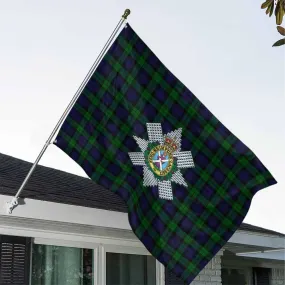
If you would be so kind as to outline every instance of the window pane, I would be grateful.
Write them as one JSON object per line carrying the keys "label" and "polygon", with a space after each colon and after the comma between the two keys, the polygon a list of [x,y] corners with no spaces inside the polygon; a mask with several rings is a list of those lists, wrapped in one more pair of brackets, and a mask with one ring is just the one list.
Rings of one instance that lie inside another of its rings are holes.
{"label": "window pane", "polygon": [[93,285],[93,250],[68,247],[55,246],[49,245],[38,245],[33,245],[32,266],[32,285]]}
{"label": "window pane", "polygon": [[156,264],[155,259],[151,256],[136,255],[113,253],[106,253],[106,285],[134,285],[132,284],[141,285],[156,285]]}
{"label": "window pane", "polygon": [[222,271],[222,284],[225,285],[247,285],[247,274],[245,270],[239,269],[231,269],[223,268]]}

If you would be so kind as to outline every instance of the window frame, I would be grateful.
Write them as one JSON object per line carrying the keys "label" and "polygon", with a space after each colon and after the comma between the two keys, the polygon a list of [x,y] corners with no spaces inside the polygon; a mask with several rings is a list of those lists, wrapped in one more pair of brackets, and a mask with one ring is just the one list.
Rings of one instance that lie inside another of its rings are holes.
{"label": "window frame", "polygon": [[94,274],[99,271],[98,270],[98,252],[99,244],[95,243],[81,241],[65,240],[61,239],[45,238],[33,238],[31,243],[30,256],[30,277],[29,284],[32,285],[32,269],[33,263],[32,265],[33,255],[32,257],[33,251],[33,245],[35,244],[44,245],[59,246],[66,247],[70,247],[84,249],[84,248],[93,250],[93,269],[94,273],[93,278],[93,285],[99,285],[98,274]]}
{"label": "window frame", "polygon": [[[122,245],[122,241],[115,239],[111,239],[111,244],[103,243],[97,243],[80,241],[59,239],[45,238],[34,238],[32,241],[31,248],[30,261],[31,259],[30,272],[32,269],[32,248],[33,244],[51,245],[68,247],[83,248],[93,249],[93,266],[94,276],[93,285],[106,285],[106,256],[107,252],[114,253],[130,254],[141,255],[151,255],[140,243],[138,246],[130,246]],[[164,266],[156,260],[156,285],[165,285]],[[30,285],[32,285],[31,282],[31,277],[30,280]]]}
{"label": "window frame", "polygon": [[[102,269],[99,280],[101,285],[106,285],[106,254],[109,253],[133,254],[136,255],[146,255],[150,256],[150,253],[143,247],[132,247],[116,245],[103,245],[99,246],[99,255],[101,258]],[[156,285],[165,285],[164,268],[164,267],[161,263],[156,260]]]}

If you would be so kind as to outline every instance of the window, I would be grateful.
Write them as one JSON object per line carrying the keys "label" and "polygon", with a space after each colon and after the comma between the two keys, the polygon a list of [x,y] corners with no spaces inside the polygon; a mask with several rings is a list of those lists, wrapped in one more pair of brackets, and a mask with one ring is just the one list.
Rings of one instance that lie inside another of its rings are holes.
{"label": "window", "polygon": [[222,284],[225,285],[248,285],[250,284],[248,278],[249,280],[249,274],[248,270],[244,269],[232,268],[222,268]]}
{"label": "window", "polygon": [[83,249],[79,248],[50,245],[33,244],[32,261],[32,272],[31,285],[93,285],[93,249]]}
{"label": "window", "polygon": [[260,268],[257,267],[253,268],[253,275],[254,285],[270,285],[271,269],[269,268]]}
{"label": "window", "polygon": [[116,253],[106,252],[106,285],[134,285],[132,284],[141,285],[156,285],[156,261],[152,256],[142,255]]}
{"label": "window", "polygon": [[4,284],[11,285],[15,284],[32,285],[137,285],[164,285],[164,267],[154,257],[150,256],[147,250],[138,243],[133,243],[129,246],[124,245],[125,241],[116,242],[114,239],[112,244],[96,243],[88,241],[75,241],[62,239],[36,238],[28,238],[5,236],[0,236],[0,251],[1,255],[0,262],[0,285]]}

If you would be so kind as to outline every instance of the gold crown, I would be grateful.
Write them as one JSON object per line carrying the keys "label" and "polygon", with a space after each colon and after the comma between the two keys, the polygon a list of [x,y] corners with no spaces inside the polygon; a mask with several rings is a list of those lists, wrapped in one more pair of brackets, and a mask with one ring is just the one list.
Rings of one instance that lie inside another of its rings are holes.
{"label": "gold crown", "polygon": [[173,138],[167,137],[165,139],[165,144],[169,147],[175,151],[178,149],[178,145],[176,141],[176,137]]}

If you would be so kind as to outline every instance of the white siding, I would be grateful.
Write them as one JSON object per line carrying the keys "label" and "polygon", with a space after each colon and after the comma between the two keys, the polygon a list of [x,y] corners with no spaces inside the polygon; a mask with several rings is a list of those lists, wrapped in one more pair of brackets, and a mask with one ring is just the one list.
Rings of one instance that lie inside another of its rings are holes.
{"label": "white siding", "polygon": [[274,268],[272,269],[271,280],[271,285],[285,285],[285,279],[284,275],[285,275],[284,271],[285,271],[284,269]]}

